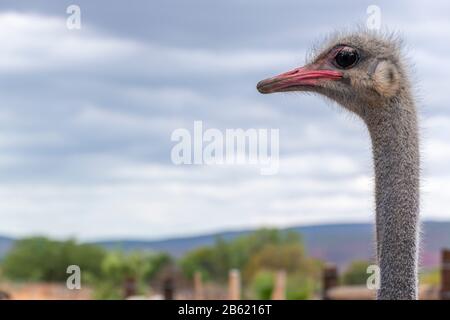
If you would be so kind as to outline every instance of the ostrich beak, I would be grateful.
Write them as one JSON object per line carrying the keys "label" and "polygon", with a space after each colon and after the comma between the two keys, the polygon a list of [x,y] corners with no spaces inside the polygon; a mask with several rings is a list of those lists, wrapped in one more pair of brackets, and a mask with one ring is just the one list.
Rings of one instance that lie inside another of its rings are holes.
{"label": "ostrich beak", "polygon": [[341,79],[343,75],[341,72],[330,70],[316,70],[305,67],[301,67],[271,78],[260,81],[257,85],[257,90],[261,93],[265,94],[269,93],[300,90],[305,87],[315,87],[320,79],[337,80]]}

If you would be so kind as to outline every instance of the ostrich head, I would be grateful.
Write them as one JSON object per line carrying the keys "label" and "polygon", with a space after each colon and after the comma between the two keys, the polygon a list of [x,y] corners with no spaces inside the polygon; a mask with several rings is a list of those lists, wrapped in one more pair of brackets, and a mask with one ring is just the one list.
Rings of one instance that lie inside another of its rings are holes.
{"label": "ostrich head", "polygon": [[294,91],[319,93],[335,101],[364,119],[374,110],[384,105],[389,105],[390,100],[402,96],[409,96],[405,91],[409,88],[399,52],[399,43],[391,37],[386,38],[368,31],[351,34],[334,36],[315,55],[313,59],[304,66],[259,82],[257,88],[260,93],[268,93]]}
{"label": "ostrich head", "polygon": [[362,31],[352,34],[335,36],[315,56],[311,61],[304,66],[271,78],[259,82],[257,88],[262,93],[293,91],[318,93],[335,101],[364,120],[369,130],[372,142],[375,174],[377,257],[381,272],[381,284],[378,294],[378,299],[417,299],[417,270],[418,238],[420,158],[416,109],[405,67],[403,66],[398,43],[395,39],[366,31]]}

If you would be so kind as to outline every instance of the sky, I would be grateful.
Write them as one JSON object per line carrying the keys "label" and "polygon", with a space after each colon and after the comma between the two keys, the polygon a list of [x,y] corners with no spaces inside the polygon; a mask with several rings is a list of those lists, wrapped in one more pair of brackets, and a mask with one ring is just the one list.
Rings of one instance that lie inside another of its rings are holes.
{"label": "sky", "polygon": [[[366,24],[368,5],[380,7],[382,29],[398,32],[404,38],[406,55],[411,65],[420,115],[422,155],[422,219],[450,220],[450,97],[448,90],[450,35],[450,3],[435,1],[424,6],[422,1],[264,1],[258,0],[239,1],[179,0],[157,1],[19,1],[2,0],[0,5],[0,234],[17,237],[40,234],[60,238],[74,237],[85,240],[113,238],[167,238],[233,229],[349,222],[372,222],[374,217],[373,182],[370,142],[364,125],[355,117],[316,96],[293,94],[260,95],[254,87],[259,80],[302,65],[310,48],[331,32]],[[278,175],[263,175],[253,166],[175,165],[171,159],[171,134],[180,127],[193,131],[195,120],[202,121],[204,127],[222,130],[237,128],[279,129],[280,165]],[[81,10],[81,29],[71,30],[66,27],[67,6],[77,4]]]}

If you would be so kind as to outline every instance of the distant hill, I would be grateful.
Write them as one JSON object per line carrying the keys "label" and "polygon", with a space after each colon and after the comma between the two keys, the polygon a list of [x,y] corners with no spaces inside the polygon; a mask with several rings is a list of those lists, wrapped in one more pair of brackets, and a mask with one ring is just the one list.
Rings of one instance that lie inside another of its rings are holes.
{"label": "distant hill", "polygon": [[0,236],[0,259],[10,250],[13,245],[15,240],[11,238],[5,237]]}
{"label": "distant hill", "polygon": [[[357,259],[371,259],[374,253],[374,226],[370,224],[331,224],[327,225],[304,226],[288,228],[282,230],[292,230],[301,233],[307,250],[310,255],[328,262],[336,263],[340,268],[344,267],[350,262]],[[244,230],[218,233],[196,236],[153,241],[141,240],[116,240],[93,242],[108,249],[119,248],[125,250],[165,251],[176,257],[180,257],[188,251],[198,247],[213,244],[218,237],[228,240],[250,233],[255,230]],[[429,221],[422,224],[422,245],[421,258],[423,267],[432,267],[439,265],[440,250],[445,247],[450,247],[450,222],[435,222]],[[0,237],[0,258],[10,249],[14,242],[11,238]]]}

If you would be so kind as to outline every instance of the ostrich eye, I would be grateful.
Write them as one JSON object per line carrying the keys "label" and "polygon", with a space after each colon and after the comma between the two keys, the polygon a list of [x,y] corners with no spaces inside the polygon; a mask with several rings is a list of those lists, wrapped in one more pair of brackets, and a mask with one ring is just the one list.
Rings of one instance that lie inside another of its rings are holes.
{"label": "ostrich eye", "polygon": [[337,66],[344,69],[347,69],[354,66],[359,60],[359,55],[357,51],[353,48],[348,47],[344,47],[338,52],[334,58],[334,61]]}

